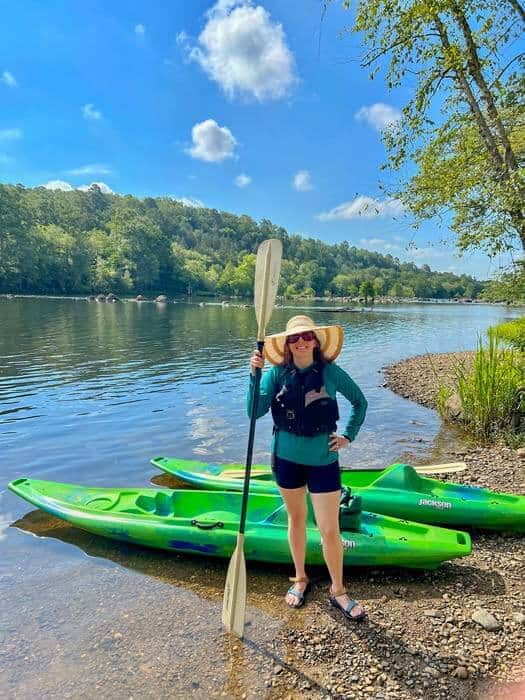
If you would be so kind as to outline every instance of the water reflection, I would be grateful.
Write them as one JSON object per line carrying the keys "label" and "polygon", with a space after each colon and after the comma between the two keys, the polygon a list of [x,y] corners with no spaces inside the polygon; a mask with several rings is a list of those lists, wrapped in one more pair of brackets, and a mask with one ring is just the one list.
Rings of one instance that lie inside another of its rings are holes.
{"label": "water reflection", "polygon": [[[0,298],[0,446],[3,458],[0,464],[0,480],[3,484],[21,475],[101,486],[147,485],[155,470],[148,464],[151,456],[162,454],[238,463],[244,463],[248,430],[245,402],[249,358],[257,328],[253,309],[180,303],[167,305],[127,303],[101,304],[69,300]],[[488,306],[405,305],[385,307],[358,314],[311,314],[321,323],[341,323],[345,328],[345,342],[339,361],[361,386],[370,404],[367,419],[356,442],[340,456],[345,467],[380,467],[395,461],[443,461],[440,454],[459,437],[447,429],[437,444],[440,421],[434,412],[400,398],[384,388],[381,367],[403,357],[429,351],[446,351],[475,345],[478,333],[500,320],[519,313]],[[268,464],[272,421],[267,417],[257,423],[253,461]],[[276,308],[268,331],[280,331],[294,310]],[[9,494],[4,506],[21,516],[25,507]],[[18,555],[6,539],[6,558],[14,562]],[[342,400],[340,406],[343,422],[348,416],[349,406]]]}
{"label": "water reflection", "polygon": [[[256,329],[253,309],[185,304],[100,304],[68,300],[0,299],[0,483],[25,475],[95,486],[147,486],[151,480],[162,487],[181,487],[181,483],[151,467],[149,458],[161,454],[223,462],[244,462],[248,428],[244,402],[247,380],[247,359],[252,350]],[[13,494],[3,492],[0,501],[2,628],[8,631],[3,650],[7,663],[0,695],[64,696],[93,687],[110,696],[143,696],[147,689],[158,697],[254,694],[258,698],[267,694],[268,665],[275,662],[295,673],[292,650],[275,643],[282,626],[308,626],[326,604],[326,572],[320,571],[311,604],[300,617],[283,607],[288,568],[248,563],[248,639],[236,648],[220,631],[220,609],[227,562],[139,548],[86,533],[31,507]],[[409,355],[474,347],[478,332],[515,314],[496,307],[407,306],[354,314],[311,314],[321,323],[342,323],[346,341],[339,361],[363,388],[371,408],[357,442],[341,456],[343,466],[381,466],[397,460],[421,463],[448,461],[453,449],[464,442],[461,434],[441,426],[435,413],[392,394],[382,386],[381,367]],[[438,582],[467,582],[481,594],[494,595],[502,585],[493,572],[479,571],[468,577],[468,563],[446,565],[431,582],[423,573],[410,572],[413,594],[430,598],[440,595]],[[376,572],[372,583],[368,571],[352,571],[352,586],[358,596],[368,601],[381,599],[387,582],[407,582],[407,571]],[[265,417],[257,426],[254,462],[268,463],[272,421]],[[281,331],[293,310],[276,309],[269,331]],[[195,659],[205,659],[196,671]],[[349,407],[341,406],[344,419]],[[320,690],[310,678],[311,689]]]}

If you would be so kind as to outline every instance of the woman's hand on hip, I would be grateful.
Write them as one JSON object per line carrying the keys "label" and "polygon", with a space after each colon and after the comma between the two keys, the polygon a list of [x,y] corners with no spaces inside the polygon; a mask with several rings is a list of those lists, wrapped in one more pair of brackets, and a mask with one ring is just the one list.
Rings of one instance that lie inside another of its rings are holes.
{"label": "woman's hand on hip", "polygon": [[250,361],[250,366],[252,375],[255,375],[257,369],[262,369],[264,366],[264,358],[261,352],[256,349],[251,356]]}
{"label": "woman's hand on hip", "polygon": [[336,435],[338,434],[332,433],[329,437],[329,445],[330,451],[334,451],[336,452],[345,447],[349,445],[351,441],[347,437],[341,436]]}

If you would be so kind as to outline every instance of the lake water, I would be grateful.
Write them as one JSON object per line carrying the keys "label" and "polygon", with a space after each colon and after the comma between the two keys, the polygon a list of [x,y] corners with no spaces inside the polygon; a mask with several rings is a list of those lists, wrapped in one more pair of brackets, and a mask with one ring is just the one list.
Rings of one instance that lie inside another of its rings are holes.
{"label": "lake water", "polygon": [[[178,651],[182,663],[199,628],[216,635],[224,566],[110,543],[74,531],[39,513],[4,487],[13,478],[25,476],[97,486],[148,486],[152,478],[166,486],[148,460],[158,454],[221,462],[244,462],[248,428],[245,401],[249,356],[255,343],[256,325],[252,308],[186,303],[100,303],[68,299],[0,298],[0,597],[9,603],[0,612],[0,629],[7,629],[9,673],[0,675],[0,691],[25,698],[46,687],[51,696],[59,686],[65,697],[72,677],[80,684],[103,679],[109,689],[112,683],[100,668],[101,648],[97,643],[101,622],[109,626],[101,638],[111,638],[111,624],[126,626],[130,609],[147,626],[149,602],[169,599],[172,607],[191,597],[192,602],[186,609],[187,638]],[[436,413],[398,397],[383,386],[382,366],[421,353],[474,349],[478,336],[490,326],[520,315],[519,311],[481,304],[411,304],[380,307],[361,313],[310,313],[319,324],[340,323],[345,329],[345,344],[338,362],[350,373],[370,401],[367,419],[354,445],[342,454],[342,464],[349,467],[381,466],[397,460],[436,461],[460,438],[442,427]],[[267,416],[257,423],[254,461],[268,463],[271,420]],[[209,683],[194,686],[184,673],[169,686],[182,693],[228,683],[219,660]],[[275,309],[268,332],[282,331],[294,308]],[[279,624],[278,615],[261,603],[267,632]],[[156,636],[142,629],[143,638],[155,646]],[[282,577],[264,586],[280,591]],[[144,692],[143,685],[126,685],[127,691]],[[125,606],[125,597],[135,592],[134,602]],[[342,416],[347,417],[348,409],[341,400]]]}

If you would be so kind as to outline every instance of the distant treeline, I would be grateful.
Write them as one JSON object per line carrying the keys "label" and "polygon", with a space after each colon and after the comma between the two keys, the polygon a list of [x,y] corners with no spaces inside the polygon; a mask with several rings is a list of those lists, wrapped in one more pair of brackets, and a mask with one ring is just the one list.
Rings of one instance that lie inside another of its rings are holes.
{"label": "distant treeline", "polygon": [[257,222],[247,216],[238,216],[212,209],[189,207],[167,197],[138,199],[134,197],[103,194],[96,185],[85,191],[51,191],[41,187],[30,189],[22,186],[0,185],[0,292],[71,294],[105,292],[125,294],[165,292],[169,294],[200,293],[249,296],[252,292],[256,248],[263,239],[274,237],[282,240],[284,256],[279,293],[289,296],[383,296],[432,298],[477,297],[484,285],[469,276],[433,272],[426,264],[419,268],[413,263],[401,262],[395,257],[359,249],[345,242],[332,245],[288,233],[268,220]]}

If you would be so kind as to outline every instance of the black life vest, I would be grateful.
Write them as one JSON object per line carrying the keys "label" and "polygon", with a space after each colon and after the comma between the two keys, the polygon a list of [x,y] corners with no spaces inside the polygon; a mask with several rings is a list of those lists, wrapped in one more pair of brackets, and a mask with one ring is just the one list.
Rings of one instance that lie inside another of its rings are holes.
{"label": "black life vest", "polygon": [[339,418],[338,405],[336,399],[329,396],[323,383],[323,369],[316,363],[307,371],[301,372],[294,367],[286,370],[283,383],[281,388],[272,401],[271,410],[274,422],[274,428],[288,431],[298,435],[311,437],[320,433],[330,433],[336,431],[336,423]]}

